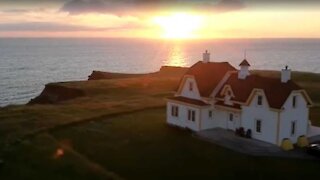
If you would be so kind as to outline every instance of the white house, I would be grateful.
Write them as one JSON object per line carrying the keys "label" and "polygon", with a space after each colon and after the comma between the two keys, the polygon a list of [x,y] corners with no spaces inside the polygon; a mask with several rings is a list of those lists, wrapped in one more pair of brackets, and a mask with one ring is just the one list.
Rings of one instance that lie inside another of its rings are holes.
{"label": "white house", "polygon": [[197,131],[218,127],[228,129],[233,131],[237,128],[243,127],[246,131],[250,129],[252,133],[252,138],[268,142],[273,144],[280,145],[283,140],[287,138],[293,143],[297,142],[299,136],[307,135],[309,125],[309,107],[312,106],[312,102],[305,90],[291,80],[291,70],[287,67],[281,71],[281,78],[276,78],[264,77],[257,75],[250,75],[249,69],[250,65],[247,60],[243,60],[240,64],[240,70],[236,69],[227,62],[210,62],[210,54],[206,51],[203,55],[203,61],[200,61],[193,65],[182,78],[178,89],[174,96],[167,99],[167,123],[173,125]]}

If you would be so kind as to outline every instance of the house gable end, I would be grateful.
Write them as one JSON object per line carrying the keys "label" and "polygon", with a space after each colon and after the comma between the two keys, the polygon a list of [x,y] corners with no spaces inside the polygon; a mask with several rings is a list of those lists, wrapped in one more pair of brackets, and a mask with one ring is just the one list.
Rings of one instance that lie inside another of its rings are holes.
{"label": "house gable end", "polygon": [[262,101],[262,105],[263,107],[267,107],[272,109],[272,107],[270,105],[269,100],[264,90],[262,89],[254,88],[251,92],[248,98],[245,103],[246,106],[252,106],[254,102],[254,99],[260,95],[261,95],[263,99]]}
{"label": "house gable end", "polygon": [[187,78],[194,78],[194,76],[190,75],[184,75],[181,80],[178,87],[177,92],[176,91],[175,95],[179,96],[181,93],[183,89],[185,82]]}
{"label": "house gable end", "polygon": [[[194,77],[195,76],[189,75],[185,75],[182,80],[182,82],[181,82],[178,90],[175,96],[179,96],[186,97],[188,98],[201,100],[201,98],[198,87],[197,83]],[[191,86],[193,87],[190,87]]]}
{"label": "house gable end", "polygon": [[225,85],[221,91],[220,94],[220,96],[224,96],[229,95],[233,98],[235,97],[234,93],[230,85]]}
{"label": "house gable end", "polygon": [[[291,92],[286,99],[282,106],[283,107],[287,105],[287,103],[292,102],[292,99],[290,99],[294,96],[301,96],[305,102],[306,107],[312,107],[313,105],[313,103],[305,90],[295,90]],[[298,108],[300,107],[298,106],[297,106]]]}

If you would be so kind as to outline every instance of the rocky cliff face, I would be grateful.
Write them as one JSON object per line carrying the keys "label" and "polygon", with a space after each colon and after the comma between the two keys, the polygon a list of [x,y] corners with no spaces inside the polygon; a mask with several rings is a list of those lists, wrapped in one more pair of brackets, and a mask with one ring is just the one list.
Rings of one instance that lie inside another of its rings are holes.
{"label": "rocky cliff face", "polygon": [[88,80],[92,80],[111,79],[130,78],[134,77],[149,76],[159,77],[168,76],[180,76],[182,77],[188,69],[189,68],[182,67],[164,66],[162,66],[159,71],[151,73],[139,74],[134,74],[116,73],[106,72],[98,71],[94,71],[88,76]]}
{"label": "rocky cliff face", "polygon": [[[67,87],[62,84],[64,83],[49,83],[51,84],[47,84],[41,94],[35,98],[30,100],[28,104],[30,105],[35,104],[53,104],[72,99],[85,96],[85,92],[84,91],[80,89]],[[93,71],[92,73],[89,77],[88,80],[94,80],[113,79],[130,78],[139,77],[143,77],[147,76],[152,77],[182,77],[188,69],[189,68],[175,67],[168,66],[164,66],[158,71],[153,73],[139,74],[135,74],[113,73],[109,72]]]}
{"label": "rocky cliff face", "polygon": [[114,73],[98,71],[94,71],[91,73],[92,74],[88,76],[88,80],[93,80],[110,79],[117,79],[124,78],[139,77],[147,75],[148,74],[130,74],[118,73]]}
{"label": "rocky cliff face", "polygon": [[30,100],[28,104],[53,104],[59,102],[68,100],[73,99],[79,97],[85,96],[85,93],[81,90],[78,89],[65,87],[61,85],[57,84],[47,84],[41,94],[35,98]]}

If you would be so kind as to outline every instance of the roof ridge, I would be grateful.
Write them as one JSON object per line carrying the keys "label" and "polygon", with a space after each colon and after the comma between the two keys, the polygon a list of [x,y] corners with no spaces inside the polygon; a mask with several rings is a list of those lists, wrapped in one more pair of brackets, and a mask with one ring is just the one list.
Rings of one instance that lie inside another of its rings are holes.
{"label": "roof ridge", "polygon": [[205,97],[209,96],[220,81],[225,75],[228,71],[234,71],[237,69],[228,62],[213,62],[203,63],[203,61],[199,61],[190,67],[186,74],[187,75],[194,75],[196,81],[198,86],[199,91],[201,96]]}

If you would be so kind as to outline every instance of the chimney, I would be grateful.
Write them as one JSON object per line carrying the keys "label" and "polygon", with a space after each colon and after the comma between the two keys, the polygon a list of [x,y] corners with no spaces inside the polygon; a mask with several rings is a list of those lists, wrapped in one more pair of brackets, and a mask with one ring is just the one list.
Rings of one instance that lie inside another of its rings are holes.
{"label": "chimney", "polygon": [[210,62],[210,52],[209,54],[207,49],[204,54],[203,52],[203,63],[207,63]]}
{"label": "chimney", "polygon": [[238,79],[246,79],[246,77],[250,75],[249,70],[250,65],[246,59],[245,59],[239,64],[240,68],[240,69],[238,73]]}
{"label": "chimney", "polygon": [[291,68],[290,70],[286,64],[285,69],[282,69],[281,74],[281,82],[283,83],[287,83],[290,79],[291,81]]}

